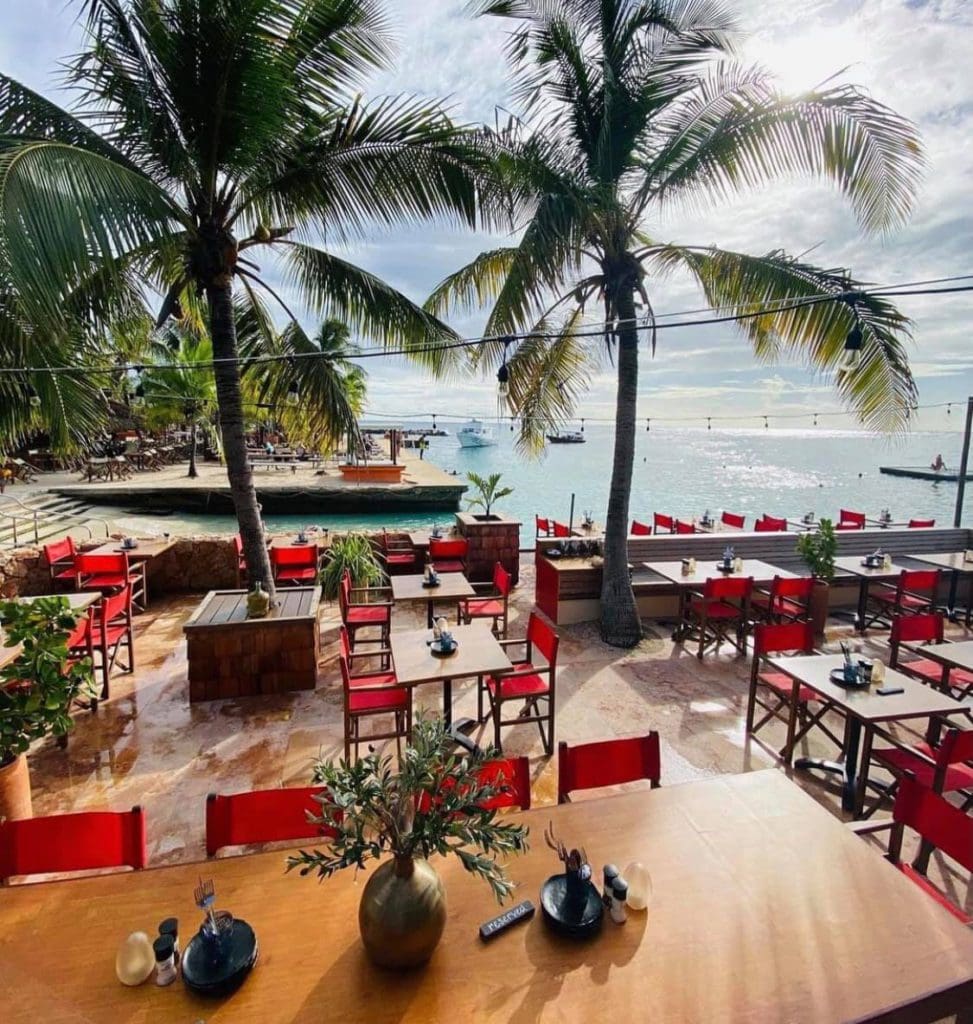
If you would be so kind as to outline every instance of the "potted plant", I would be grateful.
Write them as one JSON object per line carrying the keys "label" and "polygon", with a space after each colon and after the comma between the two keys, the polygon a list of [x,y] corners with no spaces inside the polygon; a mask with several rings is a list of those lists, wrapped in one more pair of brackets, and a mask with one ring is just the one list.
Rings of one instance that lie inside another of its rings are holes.
{"label": "potted plant", "polygon": [[359,533],[351,533],[344,537],[334,539],[330,548],[327,561],[321,573],[321,581],[324,597],[329,600],[337,599],[341,579],[345,569],[350,571],[353,584],[357,587],[377,585],[383,582],[384,574],[382,566],[368,537]]}
{"label": "potted plant", "polygon": [[492,508],[497,501],[513,493],[513,488],[507,487],[500,487],[501,473],[494,473],[485,478],[474,472],[468,472],[467,477],[469,482],[475,488],[477,493],[468,501],[468,510],[475,508],[481,508],[484,514],[474,517],[481,521],[489,521],[496,518],[492,513]]}
{"label": "potted plant", "polygon": [[834,579],[837,539],[832,520],[824,518],[820,520],[817,532],[806,532],[798,538],[797,549],[815,580],[810,606],[810,614],[814,629],[815,636],[823,636],[828,608],[829,588]]}
{"label": "potted plant", "polygon": [[53,597],[25,602],[13,600],[0,602],[0,619],[5,631],[3,645],[7,648],[20,647],[19,654],[0,671],[0,818],[27,818],[32,814],[29,777],[25,754],[33,742],[47,736],[64,737],[74,724],[69,711],[72,703],[78,696],[95,697],[97,693],[90,659],[74,660],[69,657],[67,640],[76,623],[76,617],[65,598]]}
{"label": "potted plant", "polygon": [[503,781],[483,785],[477,771],[489,754],[459,756],[440,719],[419,718],[396,771],[391,756],[372,753],[354,763],[343,760],[318,762],[313,781],[326,789],[317,798],[322,812],[315,820],[333,835],[324,850],[302,851],[288,860],[288,868],[325,878],[346,867],[363,868],[366,861],[390,855],[368,878],[359,907],[359,929],[367,953],[377,965],[400,968],[417,966],[429,959],[441,937],[446,919],[446,896],[440,877],[428,859],[434,854],[458,856],[467,871],[487,881],[500,904],[515,888],[496,859],[527,850],[528,827],[498,818],[496,812],[482,805],[504,790]]}

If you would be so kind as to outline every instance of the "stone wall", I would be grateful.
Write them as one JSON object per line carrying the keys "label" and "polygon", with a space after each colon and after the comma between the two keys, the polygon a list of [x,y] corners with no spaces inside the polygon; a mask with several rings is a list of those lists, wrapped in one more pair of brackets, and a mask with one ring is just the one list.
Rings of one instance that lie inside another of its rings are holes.
{"label": "stone wall", "polygon": [[23,547],[0,551],[0,596],[7,598],[19,595],[32,595],[48,593],[52,590],[49,571],[43,560],[41,550],[35,547]]}

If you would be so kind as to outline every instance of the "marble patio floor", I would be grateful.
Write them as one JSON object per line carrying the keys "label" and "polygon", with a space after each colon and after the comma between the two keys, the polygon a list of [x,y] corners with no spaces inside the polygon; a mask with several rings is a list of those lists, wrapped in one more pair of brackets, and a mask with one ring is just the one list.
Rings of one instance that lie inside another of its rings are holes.
{"label": "marble patio floor", "polygon": [[[207,793],[308,784],[314,759],[342,753],[342,695],[336,648],[337,606],[322,605],[322,643],[317,690],[284,695],[189,704],[185,642],[181,627],[201,598],[193,595],[158,599],[136,621],[137,672],[112,676],[111,697],[95,714],[79,710],[66,751],[49,740],[35,746],[29,757],[35,815],[91,809],[124,809],[139,803],[146,811],[150,865],[204,859],[204,808]],[[671,642],[667,625],[647,621],[647,639],[634,651],[620,651],[602,644],[595,623],[562,628],[557,687],[557,740],[580,741],[658,730],[661,736],[663,785],[781,766],[774,755],[744,735],[749,662],[730,648],[700,661],[690,652]],[[556,801],[556,758],[545,758],[536,726],[524,725],[504,730],[504,753],[531,757],[534,806]],[[533,572],[528,565],[512,602],[511,636],[523,636],[533,597]],[[792,771],[793,781],[840,816],[838,787],[818,775]],[[941,864],[934,863],[931,875],[961,903],[973,903],[971,879],[951,870],[937,879]],[[454,684],[454,716],[475,715],[475,686],[471,681]],[[424,625],[424,610],[407,606],[394,612],[393,630]],[[431,685],[418,690],[418,705],[437,708],[442,689]],[[882,632],[876,632],[864,646],[869,653],[888,659]],[[831,757],[835,752],[826,737],[804,744],[807,752]],[[783,740],[783,726],[774,723],[761,734],[778,746]],[[851,634],[850,627],[829,629],[828,648]],[[967,637],[962,627],[948,627],[951,639]],[[492,728],[476,734],[483,744],[492,739]]]}

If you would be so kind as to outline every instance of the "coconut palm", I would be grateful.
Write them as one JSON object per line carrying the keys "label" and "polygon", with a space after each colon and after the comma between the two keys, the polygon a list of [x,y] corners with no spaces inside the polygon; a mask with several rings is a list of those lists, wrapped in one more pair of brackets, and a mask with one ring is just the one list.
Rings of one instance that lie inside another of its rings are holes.
{"label": "coconut palm", "polygon": [[217,397],[228,475],[251,579],[271,580],[254,486],[246,457],[234,290],[255,308],[276,302],[288,321],[295,318],[253,259],[267,258],[302,302],[323,316],[337,316],[362,335],[421,353],[435,366],[446,356],[427,347],[452,335],[444,325],[376,277],[312,242],[313,237],[335,242],[363,236],[371,228],[438,217],[473,226],[485,205],[475,186],[483,164],[476,134],[454,125],[438,104],[394,97],[369,104],[353,93],[369,71],[388,66],[391,55],[389,31],[378,0],[78,0],[87,42],[67,72],[79,102],[69,110],[0,75],[0,280],[8,281],[23,319],[36,331],[62,331],[73,314],[87,326],[108,317],[148,286],[162,297],[158,322],[195,310],[206,315],[213,347]]}
{"label": "coconut palm", "polygon": [[[474,0],[474,12],[506,19],[513,25],[508,53],[523,117],[506,128],[500,164],[514,194],[532,201],[518,244],[484,253],[441,284],[426,307],[439,314],[455,305],[493,304],[484,333],[501,338],[476,353],[481,367],[507,366],[507,409],[521,418],[521,443],[536,448],[547,430],[568,419],[598,357],[597,346],[577,336],[587,302],[606,323],[603,349],[616,363],[617,391],[614,456],[607,515],[602,600],[602,635],[607,642],[628,647],[640,639],[640,622],[627,568],[627,532],[635,440],[640,328],[647,328],[650,347],[655,350],[655,318],[649,293],[668,272],[679,269],[695,277],[711,305],[734,316],[777,309],[739,322],[761,360],[791,355],[822,371],[838,368],[847,334],[858,319],[863,339],[861,368],[837,374],[837,393],[870,426],[891,430],[902,425],[916,393],[904,350],[909,324],[889,303],[866,295],[851,303],[831,299],[858,286],[846,271],[826,271],[777,251],[755,256],[704,246],[665,244],[657,236],[659,217],[680,202],[699,209],[781,176],[803,174],[831,180],[848,199],[863,229],[882,232],[906,220],[924,164],[917,133],[909,122],[852,86],[829,84],[790,99],[780,94],[763,70],[738,66],[730,57],[735,24],[726,5],[714,0]],[[829,300],[789,309],[796,297]],[[519,332],[528,336],[518,345],[502,338]]]}

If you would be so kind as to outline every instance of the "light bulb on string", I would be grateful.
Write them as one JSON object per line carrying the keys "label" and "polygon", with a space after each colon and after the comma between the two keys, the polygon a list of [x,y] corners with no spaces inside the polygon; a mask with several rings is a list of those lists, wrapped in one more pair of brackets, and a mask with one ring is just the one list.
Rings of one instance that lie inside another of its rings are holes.
{"label": "light bulb on string", "polygon": [[39,395],[35,388],[30,384],[28,384],[26,390],[29,405],[33,408],[38,408],[41,404],[41,400]]}
{"label": "light bulb on string", "polygon": [[857,306],[857,295],[853,293],[844,299],[851,311],[854,322],[846,337],[844,348],[844,354],[839,369],[847,372],[856,370],[861,365],[861,353],[863,345],[863,334]]}
{"label": "light bulb on string", "polygon": [[581,433],[585,433],[585,418],[582,417],[580,423],[581,421]]}
{"label": "light bulb on string", "polygon": [[504,348],[503,360],[497,371],[498,393],[501,399],[505,398],[508,394],[510,373],[507,361],[507,350],[512,339],[506,338],[503,343]]}
{"label": "light bulb on string", "polygon": [[815,412],[813,420],[813,424],[815,427],[818,426],[818,414],[816,413]]}
{"label": "light bulb on string", "polygon": [[300,397],[300,387],[297,381],[292,381],[288,386],[286,400],[287,404],[291,406],[295,406],[298,404]]}
{"label": "light bulb on string", "polygon": [[650,425],[651,421],[649,417],[646,420],[646,431],[650,433]]}
{"label": "light bulb on string", "polygon": [[707,417],[707,430],[711,430],[711,417]]}
{"label": "light bulb on string", "polygon": [[510,416],[510,432],[514,432],[515,426],[515,418],[514,416]]}
{"label": "light bulb on string", "polygon": [[765,416],[763,417],[764,421],[764,427],[765,429],[769,429],[769,423],[768,418],[769,417]]}
{"label": "light bulb on string", "polygon": [[145,403],[145,390],[144,385],[140,379],[134,391],[131,405],[140,409]]}

